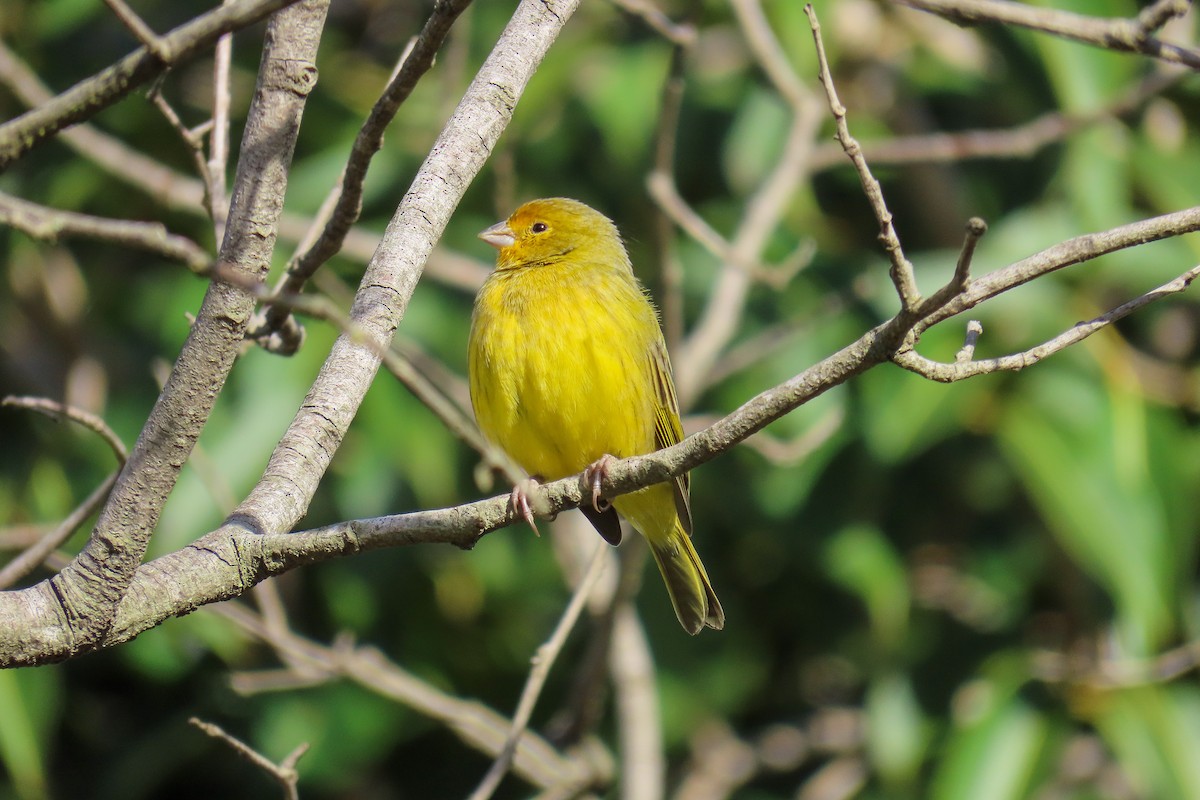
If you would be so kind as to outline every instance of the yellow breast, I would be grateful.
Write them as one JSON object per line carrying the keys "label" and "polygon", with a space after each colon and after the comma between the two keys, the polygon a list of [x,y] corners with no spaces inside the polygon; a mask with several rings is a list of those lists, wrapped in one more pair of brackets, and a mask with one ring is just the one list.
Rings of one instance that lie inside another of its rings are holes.
{"label": "yellow breast", "polygon": [[661,337],[654,309],[628,270],[603,266],[550,264],[494,272],[476,299],[469,345],[470,393],[481,430],[532,475],[552,480],[579,472],[606,452],[619,458],[655,450],[654,427],[656,405],[652,354]]}

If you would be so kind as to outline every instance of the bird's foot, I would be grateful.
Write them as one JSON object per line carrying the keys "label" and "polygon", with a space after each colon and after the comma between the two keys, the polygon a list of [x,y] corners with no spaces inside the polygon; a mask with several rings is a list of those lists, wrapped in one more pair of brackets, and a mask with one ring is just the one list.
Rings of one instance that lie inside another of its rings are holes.
{"label": "bird's foot", "polygon": [[536,535],[540,537],[540,532],[536,524],[531,498],[532,494],[540,485],[536,478],[530,477],[515,484],[510,495],[510,502],[514,512],[522,517],[532,529]]}
{"label": "bird's foot", "polygon": [[601,496],[601,482],[607,478],[610,466],[618,460],[610,454],[605,454],[584,469],[583,476],[584,483],[592,489],[592,507],[597,513],[602,513],[611,508],[611,502]]}

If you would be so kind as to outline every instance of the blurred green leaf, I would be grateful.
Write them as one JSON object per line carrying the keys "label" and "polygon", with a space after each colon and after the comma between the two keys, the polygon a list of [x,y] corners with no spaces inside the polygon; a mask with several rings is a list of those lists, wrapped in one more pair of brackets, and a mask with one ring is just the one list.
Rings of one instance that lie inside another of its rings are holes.
{"label": "blurred green leaf", "polygon": [[1109,395],[1095,395],[1079,380],[1046,371],[1030,377],[1029,388],[1039,388],[1038,402],[1012,402],[999,432],[999,441],[1057,538],[1073,557],[1113,595],[1123,644],[1131,655],[1146,655],[1171,634],[1175,625],[1171,601],[1177,574],[1157,488],[1147,468],[1144,410],[1137,398],[1114,387]]}
{"label": "blurred green leaf", "polygon": [[911,786],[917,777],[929,743],[927,724],[910,682],[904,673],[891,672],[878,676],[869,686],[865,703],[867,715],[867,749],[871,762],[885,783],[890,785]]}
{"label": "blurred green leaf", "polygon": [[1161,686],[1152,685],[1116,692],[1100,701],[1095,723],[1133,779],[1135,787],[1142,795],[1162,800],[1185,800],[1200,796],[1200,760],[1196,759],[1195,743],[1200,740],[1200,692],[1195,685]]}
{"label": "blurred green leaf", "polygon": [[903,641],[908,623],[909,605],[908,578],[902,561],[891,544],[878,529],[863,524],[842,529],[829,540],[824,552],[824,562],[827,573],[845,588],[859,597],[866,605],[876,639],[883,649],[894,649]]}
{"label": "blurred green leaf", "polygon": [[777,95],[754,87],[745,94],[730,129],[722,161],[725,173],[730,184],[738,194],[750,193],[777,164],[790,122],[790,115],[787,106]]}
{"label": "blurred green leaf", "polygon": [[979,682],[958,690],[979,695],[971,701],[981,706],[972,712],[973,719],[951,732],[947,750],[933,777],[930,800],[1014,800],[1027,797],[1034,786],[1035,770],[1047,742],[1048,726],[1044,718],[1016,696],[988,682]]}
{"label": "blurred green leaf", "polygon": [[37,677],[30,671],[0,670],[0,731],[0,759],[12,782],[12,788],[20,800],[41,800],[49,797],[44,761],[37,724],[33,715],[39,712],[37,707],[28,705],[24,696],[27,685]]}

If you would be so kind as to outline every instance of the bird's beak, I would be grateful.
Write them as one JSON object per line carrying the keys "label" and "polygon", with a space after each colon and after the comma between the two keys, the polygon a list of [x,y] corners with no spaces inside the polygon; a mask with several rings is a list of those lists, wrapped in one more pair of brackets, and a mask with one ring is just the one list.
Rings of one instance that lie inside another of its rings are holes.
{"label": "bird's beak", "polygon": [[513,232],[509,227],[506,221],[502,221],[484,230],[478,234],[478,238],[498,249],[501,249],[512,246],[515,242],[515,237]]}

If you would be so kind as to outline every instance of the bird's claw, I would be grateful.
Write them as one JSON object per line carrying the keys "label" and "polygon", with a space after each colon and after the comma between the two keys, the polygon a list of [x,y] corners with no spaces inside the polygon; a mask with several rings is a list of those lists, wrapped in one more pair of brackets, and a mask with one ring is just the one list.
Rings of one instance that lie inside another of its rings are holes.
{"label": "bird's claw", "polygon": [[540,537],[540,531],[537,526],[530,501],[530,494],[539,484],[535,479],[531,478],[514,485],[510,496],[510,502],[515,513],[521,516],[533,530],[535,534]]}
{"label": "bird's claw", "polygon": [[592,489],[592,507],[598,513],[606,512],[611,506],[611,502],[601,496],[601,482],[607,478],[610,466],[617,460],[610,454],[605,454],[585,469],[583,474],[584,482]]}

